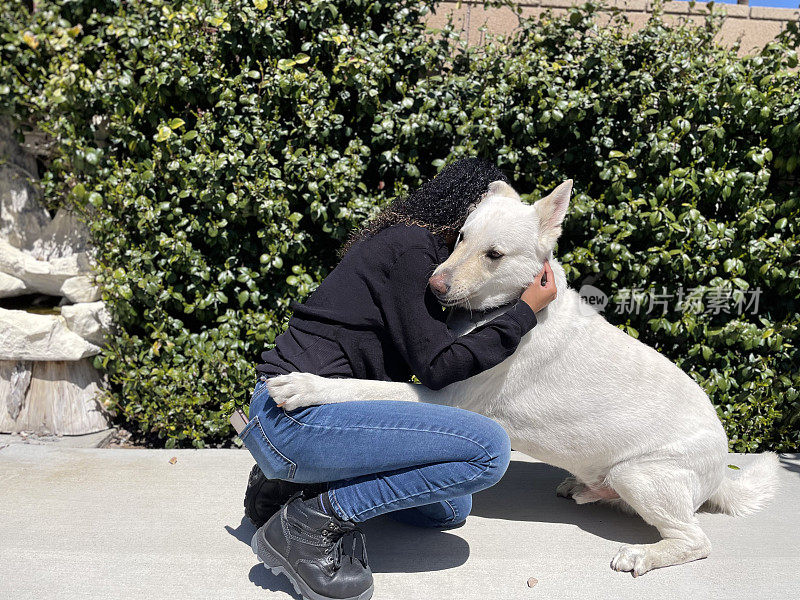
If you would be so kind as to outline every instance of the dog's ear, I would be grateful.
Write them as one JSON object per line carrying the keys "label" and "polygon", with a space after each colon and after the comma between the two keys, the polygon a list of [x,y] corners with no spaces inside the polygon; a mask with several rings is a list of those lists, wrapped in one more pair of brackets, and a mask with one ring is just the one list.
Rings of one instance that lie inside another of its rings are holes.
{"label": "dog's ear", "polygon": [[546,250],[552,250],[562,231],[561,226],[566,214],[573,185],[572,179],[562,183],[549,195],[533,204],[533,208],[539,219],[540,226],[538,243]]}
{"label": "dog's ear", "polygon": [[489,184],[488,189],[487,196],[491,196],[496,195],[520,200],[520,197],[513,187],[506,182],[501,180],[497,180]]}

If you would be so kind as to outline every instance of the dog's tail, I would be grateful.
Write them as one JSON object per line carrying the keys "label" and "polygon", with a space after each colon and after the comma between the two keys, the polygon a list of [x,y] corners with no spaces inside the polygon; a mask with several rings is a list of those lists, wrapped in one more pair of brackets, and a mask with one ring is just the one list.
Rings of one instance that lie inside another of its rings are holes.
{"label": "dog's tail", "polygon": [[766,452],[759,455],[749,466],[742,470],[740,475],[736,478],[724,478],[718,489],[713,493],[704,506],[714,512],[719,512],[734,516],[741,516],[753,513],[764,508],[774,495],[777,489],[779,464],[777,455],[772,452]]}

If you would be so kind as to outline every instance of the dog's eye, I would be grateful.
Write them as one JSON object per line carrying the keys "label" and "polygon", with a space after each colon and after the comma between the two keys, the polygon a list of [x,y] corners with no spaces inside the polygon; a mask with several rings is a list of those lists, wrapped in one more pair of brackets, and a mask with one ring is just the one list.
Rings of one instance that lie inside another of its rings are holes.
{"label": "dog's eye", "polygon": [[490,250],[486,253],[487,257],[493,260],[497,260],[501,258],[503,255],[502,253],[494,249]]}

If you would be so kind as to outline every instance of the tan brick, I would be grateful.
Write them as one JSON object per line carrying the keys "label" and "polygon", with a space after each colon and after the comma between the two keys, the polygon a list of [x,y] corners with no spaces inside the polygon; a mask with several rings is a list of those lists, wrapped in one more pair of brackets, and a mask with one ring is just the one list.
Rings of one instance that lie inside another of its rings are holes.
{"label": "tan brick", "polygon": [[[785,23],[778,21],[754,21],[750,20],[741,38],[741,45],[740,54],[753,54],[759,51],[776,37],[783,30]],[[731,45],[732,40],[725,39],[726,45]]]}
{"label": "tan brick", "polygon": [[674,14],[687,14],[689,11],[689,3],[681,1],[675,1],[671,2],[664,2],[664,12]]}
{"label": "tan brick", "polygon": [[426,26],[436,29],[441,29],[447,24],[448,18],[452,14],[454,24],[457,30],[463,30],[466,26],[466,18],[467,10],[465,6],[458,8],[456,2],[441,3],[438,7],[435,14],[429,14],[425,19]]}
{"label": "tan brick", "polygon": [[647,7],[647,0],[618,0],[612,3],[615,7],[623,9],[627,11],[634,12],[642,12],[646,11]]}
{"label": "tan brick", "polygon": [[[698,2],[692,7],[689,2],[683,1],[675,1],[665,3],[665,13],[682,14],[707,15],[709,12],[709,3],[702,2]],[[749,13],[750,7],[745,5],[727,4],[716,2],[714,8],[725,11],[728,15],[736,17],[748,17]],[[647,11],[652,12],[654,2],[648,1]]]}
{"label": "tan brick", "polygon": [[535,17],[541,14],[545,10],[540,6],[526,6],[522,8],[521,18],[526,19],[531,17]]}
{"label": "tan brick", "polygon": [[[800,18],[800,9],[778,9],[724,4],[723,9],[729,14],[717,38],[718,42],[729,47],[741,40],[740,53],[745,54],[760,50],[784,28],[787,20]],[[455,0],[448,0],[437,5],[437,14],[426,17],[426,23],[432,28],[440,28],[446,23],[447,15],[453,14],[456,28],[462,30],[464,38],[468,36],[470,44],[481,44],[486,36],[480,29],[485,23],[489,33],[509,33],[518,27],[518,18],[515,12],[508,8],[485,9],[480,0],[470,0],[459,3]],[[653,0],[610,0],[612,5],[623,9],[634,30],[638,30],[645,25],[651,14]],[[583,0],[523,0],[517,4],[522,8],[522,17],[538,16],[548,9],[556,15],[563,15],[570,6],[580,4]],[[706,4],[698,4],[690,11],[688,2],[671,1],[665,5],[665,19],[674,24],[682,17],[695,24],[702,25],[707,9]],[[597,20],[601,26],[608,26],[610,18],[600,15]]]}
{"label": "tan brick", "polygon": [[644,12],[647,10],[648,0],[608,0],[607,5],[613,8],[619,9],[625,12]]}
{"label": "tan brick", "polygon": [[747,5],[719,4],[716,5],[721,8],[725,11],[729,18],[744,19],[749,18],[751,6]]}
{"label": "tan brick", "polygon": [[623,15],[627,20],[629,24],[623,25],[619,24],[619,22],[612,22],[612,15],[608,12],[598,14],[596,21],[600,27],[612,27],[616,29],[623,29],[633,31],[641,29],[648,19],[650,15],[644,12],[628,12]]}
{"label": "tan brick", "polygon": [[[516,13],[510,7],[494,8],[486,8],[482,6],[472,6],[469,16],[469,44],[478,44],[483,43],[486,33],[494,34],[511,32],[517,28],[519,23],[519,19]],[[486,31],[481,30],[485,25]]]}
{"label": "tan brick", "polygon": [[651,16],[651,13],[641,12],[642,13],[637,12],[635,13],[627,13],[626,16],[631,24],[631,28],[633,31],[637,31],[645,27]]}
{"label": "tan brick", "polygon": [[[542,0],[522,0],[514,3],[524,9],[526,7],[536,7],[541,6]],[[484,0],[463,0],[461,5],[467,5],[467,4],[475,6],[482,8],[484,7]],[[447,0],[447,3],[458,4],[458,0]]]}
{"label": "tan brick", "polygon": [[581,0],[542,0],[541,5],[544,8],[570,8],[574,6],[578,6],[582,4]]}
{"label": "tan brick", "polygon": [[800,10],[796,9],[786,9],[766,7],[754,7],[751,7],[750,15],[751,19],[781,21],[797,20],[800,15]]}

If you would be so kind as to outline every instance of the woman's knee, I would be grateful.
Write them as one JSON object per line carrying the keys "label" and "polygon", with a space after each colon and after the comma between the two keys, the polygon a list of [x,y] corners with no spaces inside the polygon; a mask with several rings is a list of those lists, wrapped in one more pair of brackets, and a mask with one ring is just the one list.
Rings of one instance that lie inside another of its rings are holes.
{"label": "woman's knee", "polygon": [[265,384],[266,378],[261,376],[252,395],[249,412],[249,419],[243,430],[238,435],[257,463],[266,476],[271,479],[293,480],[298,465],[287,457],[277,446],[281,431],[274,426],[276,422],[274,405],[271,401]]}
{"label": "woman's knee", "polygon": [[479,478],[484,487],[488,487],[498,482],[505,473],[510,462],[511,450],[510,439],[502,426],[487,417],[483,417],[479,428],[480,436],[476,439],[483,449],[483,454],[478,461],[483,471]]}

